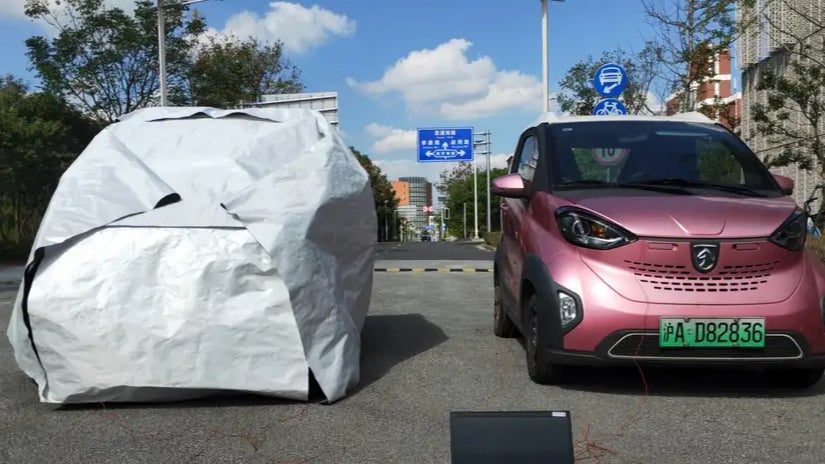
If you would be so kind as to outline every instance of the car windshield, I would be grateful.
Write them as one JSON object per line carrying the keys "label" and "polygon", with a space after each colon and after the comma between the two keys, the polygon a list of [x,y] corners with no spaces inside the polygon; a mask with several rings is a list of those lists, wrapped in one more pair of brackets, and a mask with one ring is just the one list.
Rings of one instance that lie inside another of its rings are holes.
{"label": "car windshield", "polygon": [[550,125],[551,139],[550,176],[555,190],[609,188],[627,188],[686,194],[699,193],[706,195],[742,195],[764,197],[778,197],[783,195],[769,171],[745,145],[725,129],[714,125],[671,121],[595,121],[591,122],[574,122]]}

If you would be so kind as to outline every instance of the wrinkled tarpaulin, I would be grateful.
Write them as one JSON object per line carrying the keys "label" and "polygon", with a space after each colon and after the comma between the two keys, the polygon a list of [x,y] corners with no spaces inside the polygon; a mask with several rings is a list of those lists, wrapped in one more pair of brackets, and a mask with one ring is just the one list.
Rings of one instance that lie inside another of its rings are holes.
{"label": "wrinkled tarpaulin", "polygon": [[303,400],[307,397],[309,368],[329,401],[339,400],[359,381],[360,335],[371,297],[377,222],[369,178],[337,131],[319,112],[304,110],[181,108],[148,108],[131,113],[101,132],[63,175],[38,231],[8,330],[18,365],[38,383],[41,402],[59,403],[111,401],[162,401],[196,397],[218,390],[237,390]]}

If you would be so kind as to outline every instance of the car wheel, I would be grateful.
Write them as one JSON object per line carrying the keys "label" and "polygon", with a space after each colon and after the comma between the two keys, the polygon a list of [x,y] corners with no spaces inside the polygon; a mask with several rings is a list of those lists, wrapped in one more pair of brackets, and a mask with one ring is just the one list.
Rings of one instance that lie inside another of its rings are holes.
{"label": "car wheel", "polygon": [[541,384],[557,384],[562,382],[563,378],[563,367],[561,366],[552,364],[544,351],[539,348],[538,341],[541,336],[541,327],[539,323],[538,309],[538,298],[533,294],[528,303],[525,336],[527,360],[527,366],[529,377],[535,382]]}
{"label": "car wheel", "polygon": [[498,278],[494,278],[494,334],[499,337],[504,338],[513,338],[518,334],[515,326],[507,314],[506,310],[503,305],[501,297],[501,290]]}
{"label": "car wheel", "polygon": [[768,377],[770,382],[775,385],[780,387],[795,388],[808,388],[818,383],[822,378],[825,373],[825,369],[792,369],[786,370],[774,370],[768,371]]}

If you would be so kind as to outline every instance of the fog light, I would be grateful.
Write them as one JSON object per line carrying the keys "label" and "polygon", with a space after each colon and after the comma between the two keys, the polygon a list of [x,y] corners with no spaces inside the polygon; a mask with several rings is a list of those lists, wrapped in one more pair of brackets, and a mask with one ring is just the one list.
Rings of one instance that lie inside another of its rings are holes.
{"label": "fog light", "polygon": [[562,327],[568,326],[571,323],[577,318],[578,310],[576,301],[572,296],[560,291],[558,293],[558,298],[560,317]]}

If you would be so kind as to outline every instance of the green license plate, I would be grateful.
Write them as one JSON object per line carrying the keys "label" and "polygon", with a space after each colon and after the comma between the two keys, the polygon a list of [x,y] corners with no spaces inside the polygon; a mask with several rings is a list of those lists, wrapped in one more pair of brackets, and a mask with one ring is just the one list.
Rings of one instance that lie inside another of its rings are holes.
{"label": "green license plate", "polygon": [[691,347],[704,348],[717,348],[721,347],[740,348],[763,348],[765,344],[765,323],[764,318],[668,318],[660,318],[659,346],[663,348]]}

